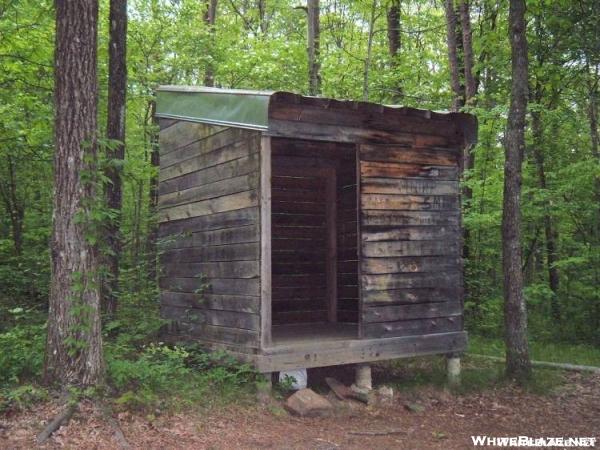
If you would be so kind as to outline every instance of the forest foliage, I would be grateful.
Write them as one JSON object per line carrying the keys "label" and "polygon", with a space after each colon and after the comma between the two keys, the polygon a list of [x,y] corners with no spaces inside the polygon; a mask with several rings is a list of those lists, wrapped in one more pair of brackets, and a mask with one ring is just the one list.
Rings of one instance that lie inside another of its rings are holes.
{"label": "forest foliage", "polygon": [[[149,344],[159,326],[155,255],[150,244],[155,224],[150,191],[157,169],[152,163],[156,130],[152,116],[155,87],[162,84],[203,84],[208,70],[218,87],[292,91],[307,94],[309,89],[306,43],[307,18],[303,3],[290,0],[220,0],[213,29],[205,21],[206,2],[195,0],[128,0],[128,78],[125,159],[120,168],[124,185],[121,230],[123,245],[120,277],[119,314],[104,324],[109,372],[123,393],[128,391],[125,373],[141,373],[157,359],[168,359],[174,375],[187,368],[185,354],[147,346],[142,358],[130,363],[141,367],[129,367],[122,356],[132,348]],[[528,120],[523,170],[522,215],[523,270],[531,336],[538,341],[600,344],[600,155],[598,147],[598,113],[600,69],[600,41],[596,33],[600,7],[595,0],[528,0],[527,9],[530,70]],[[0,359],[1,385],[40,375],[42,365],[50,273],[49,240],[52,220],[53,94],[54,8],[51,0],[0,0]],[[448,63],[444,9],[441,0],[322,0],[320,10],[321,96],[448,111],[453,101]],[[467,331],[487,337],[502,337],[502,297],[501,227],[504,153],[503,142],[510,97],[510,47],[508,37],[508,2],[504,0],[472,0],[470,4],[475,74],[479,92],[462,110],[475,114],[479,121],[479,142],[473,150],[475,165],[465,174],[463,184],[473,192],[464,205],[464,225],[468,231],[469,258],[465,261]],[[101,0],[98,45],[99,101],[98,130],[105,130],[107,95],[108,0]],[[390,50],[388,17],[391,4],[399,4],[399,48]],[[551,282],[552,272],[559,277]]]}

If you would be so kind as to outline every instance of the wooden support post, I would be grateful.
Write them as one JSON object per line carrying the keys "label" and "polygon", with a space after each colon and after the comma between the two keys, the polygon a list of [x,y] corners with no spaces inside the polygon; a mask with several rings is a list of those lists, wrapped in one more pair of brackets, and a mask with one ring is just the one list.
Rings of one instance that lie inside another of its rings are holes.
{"label": "wooden support post", "polygon": [[446,355],[447,363],[447,381],[450,386],[455,387],[460,385],[461,363],[460,355],[456,353],[451,353]]}
{"label": "wooden support post", "polygon": [[364,390],[369,391],[373,389],[372,383],[372,379],[371,366],[368,364],[357,364],[355,371],[355,386],[360,390]]}
{"label": "wooden support post", "polygon": [[260,342],[262,348],[270,346],[272,338],[272,297],[271,242],[272,236],[271,225],[271,138],[263,136],[261,140],[260,158],[261,164],[260,194],[261,250],[261,258],[260,271],[261,279],[260,283],[261,303],[261,319]]}

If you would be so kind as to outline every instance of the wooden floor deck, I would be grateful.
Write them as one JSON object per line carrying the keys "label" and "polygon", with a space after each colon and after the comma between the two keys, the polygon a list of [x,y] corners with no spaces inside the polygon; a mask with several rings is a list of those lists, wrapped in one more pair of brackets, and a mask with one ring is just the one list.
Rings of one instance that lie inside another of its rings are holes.
{"label": "wooden floor deck", "polygon": [[286,345],[299,345],[312,343],[316,345],[322,342],[326,342],[340,340],[350,340],[358,338],[358,324],[350,323],[310,323],[308,324],[297,324],[274,326],[272,330],[272,342],[273,346]]}

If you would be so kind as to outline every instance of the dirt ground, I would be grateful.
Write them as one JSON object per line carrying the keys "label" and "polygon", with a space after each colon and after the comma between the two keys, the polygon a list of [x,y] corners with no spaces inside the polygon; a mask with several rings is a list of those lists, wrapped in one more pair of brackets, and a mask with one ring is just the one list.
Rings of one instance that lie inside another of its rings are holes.
{"label": "dirt ground", "polygon": [[[600,437],[600,375],[568,373],[564,384],[550,394],[536,395],[508,385],[468,394],[454,395],[445,390],[429,386],[396,393],[393,403],[387,406],[367,406],[362,404],[342,402],[333,418],[300,418],[287,415],[277,401],[260,405],[219,407],[207,412],[190,412],[149,418],[120,412],[117,420],[131,448],[140,449],[427,449],[460,449],[473,447],[470,435],[502,436],[531,436]],[[60,429],[42,448],[100,449],[120,448],[113,429],[104,419],[101,412],[90,403],[83,403],[69,425]],[[35,436],[58,410],[58,406],[50,402],[31,410],[0,419],[0,449],[35,449]],[[420,405],[417,411],[408,410],[406,404]]]}

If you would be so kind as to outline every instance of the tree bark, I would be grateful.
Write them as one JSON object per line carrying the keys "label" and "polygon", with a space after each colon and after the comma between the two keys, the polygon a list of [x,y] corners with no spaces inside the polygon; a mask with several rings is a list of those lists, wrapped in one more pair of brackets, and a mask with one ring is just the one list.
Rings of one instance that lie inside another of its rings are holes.
{"label": "tree bark", "polygon": [[[123,161],[125,157],[125,133],[127,77],[126,54],[127,20],[127,0],[110,0],[109,25],[109,67],[108,90],[107,125],[107,139],[119,142],[107,148],[107,160],[112,161]],[[107,278],[103,282],[103,297],[105,310],[109,316],[113,316],[117,310],[119,281],[119,266],[122,247],[122,240],[120,234],[120,228],[122,204],[122,192],[121,165],[110,161],[105,174],[109,181],[106,185],[105,190],[107,205],[116,216],[107,223],[105,241],[109,250],[105,256],[107,267]]]}
{"label": "tree bark", "polygon": [[461,84],[457,34],[458,26],[458,20],[454,5],[454,0],[445,0],[445,9],[447,36],[448,57],[450,74],[451,88],[454,96],[451,110],[457,113],[464,104],[464,99],[465,95],[464,88]]}
{"label": "tree bark", "polygon": [[[214,52],[215,28],[218,0],[207,0],[207,7],[204,18],[204,21],[208,28],[209,32],[209,49],[210,57],[213,57],[212,53]],[[204,85],[210,87],[214,86],[214,65],[212,60],[208,60],[205,71],[204,81]]]}
{"label": "tree bark", "polygon": [[7,154],[8,172],[6,182],[2,181],[0,184],[0,193],[10,220],[14,251],[16,256],[22,255],[23,235],[23,226],[25,209],[17,194],[17,177],[15,171],[14,162],[12,156]]}
{"label": "tree bark", "polygon": [[74,385],[85,386],[97,384],[103,379],[104,370],[100,321],[100,298],[98,253],[89,233],[93,232],[88,225],[95,196],[95,183],[88,181],[96,171],[97,55],[98,0],[56,0],[55,95],[55,132],[53,230],[51,240],[52,276],[51,280],[44,380],[48,383],[59,383],[64,386]]}
{"label": "tree bark", "polygon": [[472,41],[472,34],[470,16],[470,10],[468,0],[460,0],[459,11],[460,9],[460,20],[462,35],[464,71],[465,87],[465,103],[468,105],[473,102],[477,93],[477,85],[474,73],[474,61]]}
{"label": "tree bark", "polygon": [[387,32],[389,53],[392,61],[392,67],[396,67],[395,60],[398,55],[401,48],[400,21],[401,7],[401,0],[391,0],[387,12]]}
{"label": "tree bark", "polygon": [[[401,0],[391,0],[387,10],[387,29],[388,47],[391,63],[391,68],[397,71],[399,64],[398,60],[402,44],[400,32],[401,4]],[[403,90],[401,85],[397,85],[396,91],[393,95],[393,101],[396,103],[401,100]]]}
{"label": "tree bark", "polygon": [[309,95],[318,96],[321,92],[320,58],[320,9],[319,0],[308,0],[307,6],[308,26],[308,65],[309,87]]}
{"label": "tree bark", "polygon": [[[548,274],[548,279],[549,287],[552,292],[551,307],[552,315],[554,320],[559,321],[561,317],[560,309],[558,301],[559,279],[559,273],[555,265],[558,260],[557,246],[558,236],[554,226],[550,212],[551,205],[549,201],[544,200],[544,213],[543,217],[546,249],[546,266]],[[538,185],[541,190],[546,191],[547,187],[547,183],[545,167],[545,158],[543,150],[544,143],[542,119],[540,111],[536,110],[531,112],[531,120],[533,144],[533,154],[535,162],[538,179]],[[540,87],[536,85],[536,91],[534,96],[539,106],[541,99],[539,92]]]}
{"label": "tree bark", "polygon": [[[460,0],[459,8],[460,12],[460,20],[462,36],[463,60],[464,64],[465,96],[465,104],[470,105],[474,103],[477,92],[477,86],[473,71],[474,71],[474,61],[472,43],[472,36],[470,16],[470,10],[468,0]],[[463,170],[468,172],[474,168],[475,164],[475,156],[472,145],[466,145],[463,151]],[[463,234],[463,257],[467,260],[470,256],[470,234],[468,229],[464,227]],[[463,199],[465,200],[466,210],[470,207],[472,196],[472,191],[470,187],[464,186],[462,190]]]}
{"label": "tree bark", "polygon": [[151,145],[150,158],[150,165],[156,170],[150,180],[149,201],[149,207],[151,222],[149,229],[148,244],[148,257],[149,265],[148,276],[151,281],[156,281],[158,260],[157,259],[157,250],[158,228],[155,218],[158,207],[158,172],[160,165],[160,156],[158,142],[158,122],[155,114],[156,110],[156,104],[153,100],[150,105],[150,118],[152,126],[149,133],[149,140]]}
{"label": "tree bark", "polygon": [[504,287],[504,311],[507,375],[521,382],[528,378],[531,372],[527,334],[527,317],[526,306],[523,293],[522,252],[520,239],[521,216],[520,205],[522,160],[525,146],[525,121],[528,91],[528,63],[525,16],[525,0],[510,0],[509,19],[509,31],[512,59],[512,88],[505,142],[504,191],[502,226],[502,236]]}
{"label": "tree bark", "polygon": [[363,82],[363,99],[366,103],[369,99],[369,80],[370,68],[372,56],[373,41],[374,35],[374,29],[376,18],[376,11],[377,1],[373,0],[371,10],[368,29],[367,56],[364,61]]}

